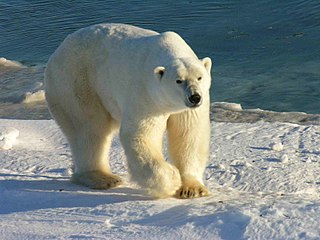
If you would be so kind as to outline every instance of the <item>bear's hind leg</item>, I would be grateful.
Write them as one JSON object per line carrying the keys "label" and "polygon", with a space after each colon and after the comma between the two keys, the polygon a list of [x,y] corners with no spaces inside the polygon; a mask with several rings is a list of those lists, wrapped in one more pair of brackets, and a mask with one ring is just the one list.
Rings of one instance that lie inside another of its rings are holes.
{"label": "bear's hind leg", "polygon": [[79,174],[77,173],[73,174],[72,181],[72,182],[94,189],[108,189],[116,187],[122,184],[122,182],[121,178],[114,174],[101,171],[97,170],[93,171],[89,171]]}
{"label": "bear's hind leg", "polygon": [[[65,45],[58,50],[53,56],[48,63],[45,76],[46,88],[46,97],[50,111],[66,136],[71,148],[74,172],[72,178],[73,182],[92,188],[99,189],[106,189],[114,187],[121,184],[121,179],[112,173],[109,164],[108,154],[113,136],[113,134],[119,126],[102,103],[100,98],[93,87],[91,85],[96,79],[93,63],[88,57],[85,50],[80,47],[74,48],[72,44],[76,42],[72,41],[71,45]],[[81,57],[77,58],[74,55],[75,51]]]}
{"label": "bear's hind leg", "polygon": [[121,178],[113,174],[112,174],[109,162],[108,155],[113,136],[114,129],[111,126],[115,124],[113,119],[109,116],[109,117],[100,122],[90,122],[90,119],[78,129],[72,145],[73,159],[75,170],[72,179],[73,182],[79,184],[95,189],[107,189],[115,187],[123,183],[122,182]]}
{"label": "bear's hind leg", "polygon": [[66,110],[66,107],[59,104],[53,104],[48,100],[50,110],[58,124],[68,139],[72,153],[73,167],[73,171],[72,182],[95,189],[107,189],[115,187],[121,184],[122,182],[121,178],[113,174],[112,174],[109,162],[108,155],[114,132],[118,127],[115,121],[105,109],[98,103],[97,105],[88,107],[90,113],[80,112],[76,106],[75,108]]}
{"label": "bear's hind leg", "polygon": [[112,173],[109,164],[108,158],[108,154],[112,138],[111,134],[105,138],[100,132],[100,134],[84,130],[87,133],[83,133],[79,137],[75,149],[77,150],[73,151],[73,159],[75,170],[72,177],[72,182],[82,185],[86,186],[93,189],[107,189],[115,187],[123,183],[122,182],[121,178],[113,174]]}

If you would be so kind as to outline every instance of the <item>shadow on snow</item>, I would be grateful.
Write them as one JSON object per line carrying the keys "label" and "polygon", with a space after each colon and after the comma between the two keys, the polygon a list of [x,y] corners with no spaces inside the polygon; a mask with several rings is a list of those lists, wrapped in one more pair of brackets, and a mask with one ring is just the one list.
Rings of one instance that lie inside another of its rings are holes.
{"label": "shadow on snow", "polygon": [[[69,178],[47,178],[49,179],[24,180],[12,179],[0,180],[0,214],[7,214],[11,213],[31,211],[40,209],[55,208],[89,207],[93,207],[104,204],[111,204],[129,201],[140,201],[151,200],[151,198],[143,194],[142,190],[125,187],[121,187],[107,190],[94,190],[81,186],[76,185],[70,182]],[[0,174],[0,177],[4,176],[8,177],[8,174]],[[16,177],[16,175],[12,175],[11,177]]]}

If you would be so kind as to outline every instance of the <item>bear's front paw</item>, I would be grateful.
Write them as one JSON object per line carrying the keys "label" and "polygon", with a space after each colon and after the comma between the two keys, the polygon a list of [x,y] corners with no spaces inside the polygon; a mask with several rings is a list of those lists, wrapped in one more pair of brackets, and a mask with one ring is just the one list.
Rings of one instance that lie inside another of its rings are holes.
{"label": "bear's front paw", "polygon": [[206,187],[194,179],[189,179],[191,180],[184,180],[181,187],[180,188],[176,193],[175,196],[176,198],[185,199],[201,197],[209,196],[209,192]]}
{"label": "bear's front paw", "polygon": [[145,180],[143,184],[141,184],[142,186],[147,188],[147,190],[148,194],[158,199],[170,197],[174,195],[181,185],[181,179],[180,174],[177,168],[174,166],[165,162],[158,164],[158,166],[152,172],[151,178]]}

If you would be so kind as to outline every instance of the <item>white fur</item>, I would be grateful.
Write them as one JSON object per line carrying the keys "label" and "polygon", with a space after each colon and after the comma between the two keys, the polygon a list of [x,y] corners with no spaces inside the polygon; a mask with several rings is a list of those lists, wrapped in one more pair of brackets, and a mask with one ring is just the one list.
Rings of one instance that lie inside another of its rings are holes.
{"label": "white fur", "polygon": [[[208,157],[210,132],[209,119],[209,97],[211,60],[207,57],[200,61],[193,51],[178,34],[171,32],[160,33],[122,24],[100,24],[79,30],[66,38],[49,60],[45,74],[46,96],[50,111],[66,135],[72,149],[74,166],[74,181],[93,188],[109,188],[120,184],[121,180],[111,172],[108,160],[108,153],[114,132],[120,127],[120,138],[128,160],[128,164],[133,180],[146,189],[155,197],[165,197],[175,195],[184,198],[207,195],[208,192],[203,185],[202,177]],[[167,128],[168,133],[171,164],[165,161],[162,151],[163,137]],[[200,106],[191,108],[188,98],[195,93],[200,94],[202,99]],[[177,83],[178,78],[182,83]]]}

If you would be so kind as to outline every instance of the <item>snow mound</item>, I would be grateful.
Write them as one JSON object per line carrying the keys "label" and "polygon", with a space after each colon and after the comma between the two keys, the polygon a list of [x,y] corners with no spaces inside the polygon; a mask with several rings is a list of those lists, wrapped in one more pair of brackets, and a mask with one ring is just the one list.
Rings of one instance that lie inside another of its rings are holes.
{"label": "snow mound", "polygon": [[16,129],[12,127],[1,127],[0,125],[0,149],[7,150],[12,148],[16,140],[16,139],[19,135],[19,131]]}
{"label": "snow mound", "polygon": [[7,58],[1,57],[0,60],[0,67],[10,67],[19,68],[23,67],[23,64],[20,63],[16,61],[5,59]]}

